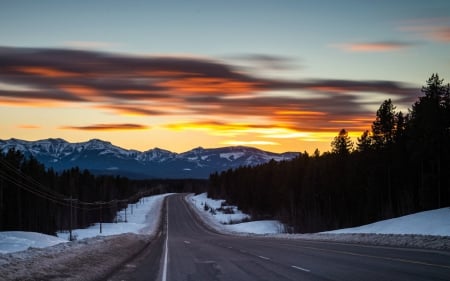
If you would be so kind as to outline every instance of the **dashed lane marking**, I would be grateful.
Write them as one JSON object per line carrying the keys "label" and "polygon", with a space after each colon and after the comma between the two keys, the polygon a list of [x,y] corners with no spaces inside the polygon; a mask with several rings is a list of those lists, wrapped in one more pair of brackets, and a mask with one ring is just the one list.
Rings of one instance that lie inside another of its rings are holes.
{"label": "dashed lane marking", "polygon": [[257,256],[260,258],[266,260],[270,260],[270,258],[263,256]]}
{"label": "dashed lane marking", "polygon": [[293,265],[291,265],[291,267],[302,271],[309,272],[311,271],[308,269]]}

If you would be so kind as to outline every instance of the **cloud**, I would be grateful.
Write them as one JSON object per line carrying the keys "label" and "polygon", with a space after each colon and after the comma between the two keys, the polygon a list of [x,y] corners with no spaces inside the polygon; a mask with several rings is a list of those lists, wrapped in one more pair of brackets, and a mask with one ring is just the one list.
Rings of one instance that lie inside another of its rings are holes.
{"label": "cloud", "polygon": [[289,70],[298,68],[293,59],[289,57],[285,56],[272,55],[264,54],[247,54],[245,55],[241,55],[226,57],[226,59],[236,60],[236,61],[245,63],[250,65],[248,69],[256,69],[261,68],[265,70]]}
{"label": "cloud", "polygon": [[96,49],[119,46],[118,45],[120,44],[110,42],[94,41],[67,41],[63,43],[63,45],[71,48],[80,49]]}
{"label": "cloud", "polygon": [[61,129],[72,130],[76,130],[95,131],[113,131],[134,130],[145,130],[150,128],[147,126],[142,125],[138,124],[129,124],[125,123],[127,124],[98,124],[83,126],[67,126],[61,127]]}
{"label": "cloud", "polygon": [[450,43],[450,18],[444,18],[435,18],[421,19],[411,20],[403,23],[399,28],[400,31],[402,31],[414,34],[422,39],[435,42]]}
{"label": "cloud", "polygon": [[[169,56],[135,56],[82,50],[0,47],[0,105],[7,106],[63,106],[74,103],[96,110],[109,111],[116,114],[183,118],[189,120],[208,120],[203,124],[193,122],[192,127],[214,130],[218,133],[237,134],[277,128],[287,128],[295,132],[285,132],[285,136],[293,136],[302,131],[338,131],[343,125],[347,130],[368,128],[375,111],[369,109],[382,103],[380,95],[390,97],[399,108],[409,106],[416,98],[421,90],[396,81],[367,81],[322,79],[294,80],[262,78],[243,71],[238,67],[222,61],[203,57]],[[147,129],[147,127],[134,124],[98,124],[96,125],[63,128],[82,130],[110,130]],[[268,62],[277,62],[282,59],[256,55],[251,59]],[[237,126],[235,120],[250,120],[243,125]],[[2,87],[1,85],[18,85],[14,87]]]}
{"label": "cloud", "polygon": [[270,145],[271,146],[276,145],[280,145],[279,143],[270,141],[262,141],[258,140],[248,141],[247,141],[227,140],[220,143],[224,145],[241,146],[252,146],[259,145],[266,146]]}
{"label": "cloud", "polygon": [[403,50],[412,46],[416,44],[411,43],[395,41],[386,41],[382,42],[370,42],[350,43],[338,44],[333,46],[341,49],[348,52],[387,52],[398,51]]}

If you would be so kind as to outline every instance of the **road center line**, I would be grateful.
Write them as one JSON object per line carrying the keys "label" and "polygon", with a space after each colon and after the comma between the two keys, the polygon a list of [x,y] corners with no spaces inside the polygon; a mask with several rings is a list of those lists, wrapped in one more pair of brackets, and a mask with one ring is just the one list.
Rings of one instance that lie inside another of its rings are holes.
{"label": "road center line", "polygon": [[292,265],[291,265],[291,267],[302,271],[309,272],[311,271],[309,270],[298,266]]}

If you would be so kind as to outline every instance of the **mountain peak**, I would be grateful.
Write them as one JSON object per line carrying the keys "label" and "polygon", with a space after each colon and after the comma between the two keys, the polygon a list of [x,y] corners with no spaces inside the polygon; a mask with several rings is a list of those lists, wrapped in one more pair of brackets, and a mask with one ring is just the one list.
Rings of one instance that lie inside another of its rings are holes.
{"label": "mountain peak", "polygon": [[250,147],[238,146],[207,149],[200,146],[180,154],[156,147],[144,152],[124,149],[114,145],[107,141],[96,139],[78,143],[71,143],[59,138],[53,138],[36,141],[27,141],[15,139],[0,140],[0,151],[5,152],[12,148],[20,151],[26,155],[35,157],[47,167],[51,167],[58,171],[75,167],[86,169],[98,174],[115,174],[137,178],[207,178],[213,172],[220,172],[232,168],[236,168],[240,166],[251,166],[265,163],[273,159],[277,161],[293,159],[299,154],[280,154],[268,152]]}

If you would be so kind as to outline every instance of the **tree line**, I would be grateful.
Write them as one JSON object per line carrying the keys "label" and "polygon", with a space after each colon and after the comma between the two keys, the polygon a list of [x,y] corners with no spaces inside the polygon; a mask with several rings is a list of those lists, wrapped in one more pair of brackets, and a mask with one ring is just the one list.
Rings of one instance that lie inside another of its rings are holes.
{"label": "tree line", "polygon": [[341,130],[331,143],[331,151],[321,154],[317,149],[312,156],[305,152],[293,160],[280,162],[273,161],[254,167],[243,167],[211,175],[208,193],[209,197],[226,199],[230,203],[236,204],[255,219],[276,218],[287,224],[293,232],[313,232],[355,226],[420,211],[443,207],[450,205],[450,129],[450,85],[444,83],[437,74],[433,74],[422,88],[422,94],[406,114],[398,111],[390,99],[384,101],[378,109],[370,130],[365,131],[354,144],[345,129]]}
{"label": "tree line", "polygon": [[18,151],[11,150],[4,154],[0,153],[0,230],[5,231],[9,230],[32,231],[54,235],[58,231],[87,227],[98,222],[114,222],[117,212],[125,208],[131,203],[136,203],[141,197],[168,192],[198,192],[204,190],[206,185],[205,181],[188,179],[180,180],[131,180],[125,177],[105,175],[95,175],[87,170],[81,170],[77,167],[60,172],[49,169],[32,157],[28,158]]}

